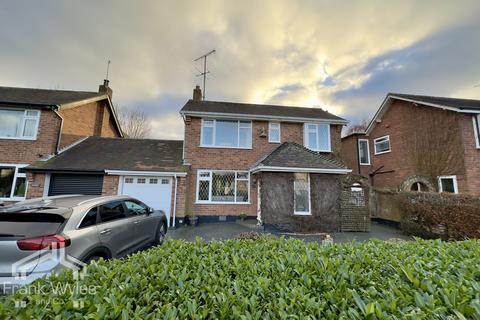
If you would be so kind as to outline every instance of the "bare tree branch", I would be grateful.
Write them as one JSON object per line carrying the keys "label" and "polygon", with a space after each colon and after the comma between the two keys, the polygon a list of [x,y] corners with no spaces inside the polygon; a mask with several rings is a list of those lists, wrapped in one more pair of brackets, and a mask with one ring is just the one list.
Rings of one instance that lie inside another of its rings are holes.
{"label": "bare tree branch", "polygon": [[346,128],[345,136],[353,133],[364,133],[369,123],[369,120],[365,118],[359,122],[355,123],[353,123]]}
{"label": "bare tree branch", "polygon": [[141,138],[146,138],[149,136],[151,129],[151,124],[149,119],[143,110],[138,108],[134,109],[130,109],[125,107],[117,107],[116,110],[118,118],[120,125],[125,137],[130,139]]}

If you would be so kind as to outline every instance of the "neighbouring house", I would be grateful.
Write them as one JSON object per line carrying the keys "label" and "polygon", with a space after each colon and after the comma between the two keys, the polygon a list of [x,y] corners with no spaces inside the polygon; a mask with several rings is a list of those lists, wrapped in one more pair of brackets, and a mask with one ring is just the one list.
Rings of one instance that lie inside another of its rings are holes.
{"label": "neighbouring house", "polygon": [[348,122],[319,108],[308,108],[212,101],[202,101],[198,85],[192,99],[188,101],[180,111],[185,123],[184,140],[184,164],[188,166],[186,192],[186,214],[204,220],[219,221],[242,215],[256,217],[265,224],[288,230],[311,230],[336,231],[341,229],[340,195],[342,177],[351,171],[336,158],[341,152],[341,129]]}
{"label": "neighbouring house", "polygon": [[33,176],[28,183],[26,173],[21,169],[37,161],[48,159],[58,153],[88,136],[121,137],[122,135],[111,101],[112,91],[108,86],[108,80],[99,86],[99,92],[93,92],[54,90],[8,87],[0,87],[0,202],[7,202],[24,200],[29,187],[42,182],[37,182]]}
{"label": "neighbouring house", "polygon": [[409,191],[432,191],[462,193],[480,196],[480,100],[462,99],[389,93],[371,121],[365,132],[351,134],[342,138],[342,154],[344,161],[353,172],[370,178],[371,185],[376,188]]}

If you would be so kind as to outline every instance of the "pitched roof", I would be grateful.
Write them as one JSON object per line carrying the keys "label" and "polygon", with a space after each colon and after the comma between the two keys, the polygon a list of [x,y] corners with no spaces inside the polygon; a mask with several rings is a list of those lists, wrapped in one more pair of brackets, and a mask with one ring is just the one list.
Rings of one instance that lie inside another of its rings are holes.
{"label": "pitched roof", "polygon": [[327,153],[314,152],[298,144],[290,142],[285,142],[258,161],[251,169],[253,172],[260,171],[300,171],[297,169],[304,169],[301,171],[308,172],[342,173],[344,173],[351,171],[338,160],[334,155]]}
{"label": "pitched roof", "polygon": [[59,105],[104,96],[106,93],[93,92],[60,90],[38,89],[11,87],[0,87],[0,103],[25,104],[29,104],[43,106]]}
{"label": "pitched roof", "polygon": [[189,100],[179,112],[183,115],[212,115],[235,116],[235,118],[243,116],[249,118],[256,118],[289,120],[309,120],[323,120],[335,123],[346,124],[348,121],[332,114],[320,108],[312,108],[274,105],[252,104],[232,102],[212,101],[199,101]]}
{"label": "pitched roof", "polygon": [[384,100],[367,127],[365,133],[370,135],[370,133],[377,123],[377,119],[382,118],[389,108],[393,100],[400,100],[407,101],[421,105],[450,110],[454,112],[473,113],[480,113],[480,100],[454,98],[418,95],[395,93],[388,93]]}
{"label": "pitched roof", "polygon": [[26,171],[58,171],[91,172],[103,172],[107,170],[132,171],[169,172],[182,172],[186,170],[182,163],[183,141],[168,140],[132,139],[93,137],[89,138],[54,157],[46,161],[39,161],[27,167]]}
{"label": "pitched roof", "polygon": [[466,99],[455,98],[441,97],[432,96],[414,95],[409,94],[389,93],[389,96],[394,97],[405,98],[403,99],[413,100],[429,104],[432,104],[454,108],[461,110],[480,110],[480,100]]}

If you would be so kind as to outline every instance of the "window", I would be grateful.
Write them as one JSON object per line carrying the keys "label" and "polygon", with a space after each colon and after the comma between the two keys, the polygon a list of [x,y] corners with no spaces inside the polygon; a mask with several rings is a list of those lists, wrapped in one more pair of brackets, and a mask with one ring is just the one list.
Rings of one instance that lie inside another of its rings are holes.
{"label": "window", "polygon": [[97,221],[97,217],[98,207],[95,207],[88,211],[79,226],[79,229],[91,226],[96,225]]}
{"label": "window", "polygon": [[472,121],[473,119],[474,133],[476,142],[476,146],[479,150],[480,148],[480,114],[473,116]]}
{"label": "window", "polygon": [[40,115],[40,111],[32,110],[22,110],[0,109],[0,138],[7,139],[29,139],[31,140],[36,139],[37,132]]}
{"label": "window", "polygon": [[143,215],[148,213],[148,207],[142,203],[133,200],[129,200],[124,202],[129,214],[133,216],[138,215]]}
{"label": "window", "polygon": [[151,178],[150,180],[149,178],[149,183],[152,184],[158,184],[158,179],[156,178]]}
{"label": "window", "polygon": [[23,167],[27,165],[15,165],[7,164],[5,165],[0,165],[0,199],[5,200],[23,200],[25,197],[27,185],[26,177],[25,173],[20,173],[19,170],[22,166]]}
{"label": "window", "polygon": [[361,184],[357,182],[358,183],[353,183],[350,189],[351,189],[349,203],[354,206],[365,206],[365,201],[364,192],[363,188]]}
{"label": "window", "polygon": [[310,208],[310,177],[308,173],[294,173],[294,214],[299,215],[311,215]]}
{"label": "window", "polygon": [[304,142],[306,147],[314,151],[325,152],[331,152],[330,139],[330,128],[329,124],[322,124],[306,123],[304,126]]}
{"label": "window", "polygon": [[280,123],[276,122],[269,122],[269,127],[268,132],[269,142],[272,143],[280,143],[281,141]]}
{"label": "window", "polygon": [[169,179],[162,179],[161,182],[161,184],[169,184]]}
{"label": "window", "polygon": [[249,203],[249,173],[241,171],[210,171],[200,170],[197,175],[197,202],[202,203]]}
{"label": "window", "polygon": [[428,191],[428,187],[425,183],[421,182],[415,182],[411,185],[410,190],[410,191],[419,192],[424,192]]}
{"label": "window", "polygon": [[100,219],[102,223],[108,222],[125,218],[129,217],[128,216],[122,201],[114,201],[116,202],[111,202],[100,206]]}
{"label": "window", "polygon": [[125,178],[125,183],[130,184],[134,183],[133,182],[133,178]]}
{"label": "window", "polygon": [[218,120],[212,120],[202,119],[201,142],[201,146],[208,147],[238,148],[251,148],[252,144],[252,125],[251,121]]}
{"label": "window", "polygon": [[359,139],[358,141],[358,145],[359,159],[360,165],[370,165],[369,146],[369,141],[366,139]]}
{"label": "window", "polygon": [[457,181],[456,176],[440,176],[438,179],[439,188],[439,192],[459,193],[458,192]]}
{"label": "window", "polygon": [[137,178],[137,183],[140,184],[145,184],[146,183],[146,179],[144,178]]}
{"label": "window", "polygon": [[375,155],[391,152],[390,145],[390,139],[388,134],[387,136],[381,137],[374,140],[374,143]]}

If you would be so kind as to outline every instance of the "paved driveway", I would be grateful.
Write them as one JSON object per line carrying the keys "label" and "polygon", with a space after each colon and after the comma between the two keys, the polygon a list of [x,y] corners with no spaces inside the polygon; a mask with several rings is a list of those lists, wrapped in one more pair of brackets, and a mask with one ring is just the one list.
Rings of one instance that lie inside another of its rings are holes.
{"label": "paved driveway", "polygon": [[[201,237],[207,241],[216,240],[221,240],[234,238],[243,232],[262,232],[255,225],[255,219],[241,222],[207,223],[201,224],[196,227],[184,226],[174,229],[168,231],[167,237],[173,239],[182,239],[188,241],[193,241],[197,237]],[[378,239],[382,240],[397,239],[409,240],[412,238],[401,234],[400,230],[388,226],[372,222],[371,231],[367,233],[365,232],[345,232],[335,233],[332,235],[335,242],[362,241],[366,241],[370,239]],[[320,241],[319,235],[286,235],[284,236],[298,238],[307,241]],[[279,236],[283,234],[274,234]]]}

